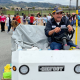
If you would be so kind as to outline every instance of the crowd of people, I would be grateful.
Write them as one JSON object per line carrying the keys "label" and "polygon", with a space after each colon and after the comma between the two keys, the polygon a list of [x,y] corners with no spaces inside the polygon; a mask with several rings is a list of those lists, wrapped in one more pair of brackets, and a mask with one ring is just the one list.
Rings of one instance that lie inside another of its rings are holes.
{"label": "crowd of people", "polygon": [[3,13],[2,12],[0,18],[1,28],[1,32],[5,31],[5,23],[8,28],[7,32],[9,32],[12,26],[13,32],[15,30],[14,26],[11,25],[12,21],[14,21],[20,24],[21,23],[21,19],[18,13],[16,13],[18,14],[13,16],[15,17],[11,18],[10,14],[8,14],[7,18],[5,17]]}
{"label": "crowd of people", "polygon": [[[28,22],[28,24],[35,25],[33,24],[40,25],[38,24],[43,23],[44,26],[46,26],[47,21],[51,19],[53,17],[51,13],[47,14],[49,15],[44,15],[43,18],[39,12],[38,12],[36,16],[34,16],[34,14],[29,15],[31,14],[29,14],[27,18],[26,15],[24,15],[22,20],[24,25],[25,23],[26,25],[26,19]],[[63,12],[62,16],[67,18],[67,20],[68,18],[71,23],[71,27],[72,26],[76,24],[76,13],[69,14],[67,11],[66,14]],[[80,12],[78,15],[78,24],[80,28]]]}
{"label": "crowd of people", "polygon": [[[21,21],[25,26],[25,24],[34,25],[41,25],[46,26],[47,21],[51,19],[53,17],[50,12],[48,15],[44,14],[43,18],[39,12],[38,12],[36,16],[33,15],[35,14],[28,14],[28,16],[27,16],[24,14],[22,18],[22,20],[18,13],[15,15],[14,15],[13,19],[10,15],[9,13],[6,19],[6,17],[5,17],[3,13],[2,12],[0,18],[1,28],[1,32],[5,31],[5,23],[8,28],[7,32],[9,32],[12,26],[13,32],[15,30],[14,26],[11,25],[11,23],[13,20],[19,22],[17,23],[21,24]],[[69,18],[69,22],[70,20],[72,27],[76,22],[76,14],[75,13],[73,14],[72,15],[67,12],[66,13],[66,14],[63,12],[62,16],[67,18],[68,20]],[[79,12],[78,19],[78,24],[80,27],[80,14]]]}
{"label": "crowd of people", "polygon": [[27,20],[28,24],[33,25],[41,25],[41,23],[45,26],[47,22],[47,20],[51,19],[51,14],[49,12],[48,16],[44,14],[43,18],[39,12],[38,12],[36,16],[33,15],[35,14],[29,14],[26,18],[26,14],[25,16],[24,14],[22,20],[23,24],[27,24],[26,23]]}
{"label": "crowd of people", "polygon": [[51,14],[49,12],[49,16],[48,14],[47,18],[45,14],[43,18],[39,12],[38,12],[36,16],[33,15],[35,14],[28,14],[28,16],[27,16],[24,14],[22,18],[21,18],[17,12],[16,16],[15,14],[14,17],[11,17],[9,13],[7,17],[6,18],[2,12],[0,18],[1,28],[1,32],[5,31],[5,23],[8,29],[7,32],[9,32],[12,26],[13,32],[15,30],[14,26],[10,24],[14,21],[17,21],[20,25],[21,23],[22,22],[25,26],[25,24],[34,25],[41,25],[41,23],[45,26],[47,22],[47,20],[51,19]]}
{"label": "crowd of people", "polygon": [[[72,26],[76,24],[76,13],[72,13],[72,15],[67,12],[66,11],[66,16],[64,12],[63,15],[64,16],[68,19],[70,20],[68,21],[70,21]],[[78,13],[78,25],[80,28],[80,13]]]}

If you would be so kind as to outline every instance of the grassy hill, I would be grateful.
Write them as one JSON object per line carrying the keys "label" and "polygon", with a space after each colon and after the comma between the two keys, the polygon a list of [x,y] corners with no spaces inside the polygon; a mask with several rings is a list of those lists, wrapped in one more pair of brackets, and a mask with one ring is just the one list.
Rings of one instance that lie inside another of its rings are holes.
{"label": "grassy hill", "polygon": [[[25,7],[42,7],[43,8],[44,7],[44,8],[52,8],[56,6],[65,6],[65,5],[61,5],[61,4],[53,4],[53,3],[30,2],[31,3],[23,2],[22,0],[21,2],[12,1],[12,0],[0,0],[0,7],[7,7],[8,8],[9,6],[13,6],[14,7],[14,6],[21,7],[21,8],[25,8]],[[66,6],[67,6],[67,5]]]}

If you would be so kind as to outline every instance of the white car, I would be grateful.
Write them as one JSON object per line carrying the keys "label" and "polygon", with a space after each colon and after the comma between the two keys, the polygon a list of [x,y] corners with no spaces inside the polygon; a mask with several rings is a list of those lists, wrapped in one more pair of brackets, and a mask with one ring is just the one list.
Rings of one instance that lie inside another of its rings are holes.
{"label": "white car", "polygon": [[[80,50],[61,50],[57,51],[53,50],[47,50],[48,48],[47,39],[45,35],[43,35],[44,33],[43,29],[41,29],[45,27],[41,26],[40,27],[32,26],[28,26],[24,25],[26,26],[19,25],[14,33],[13,32],[12,39],[12,47],[13,45],[12,50],[12,80],[80,80]],[[40,49],[34,50],[30,50],[27,48],[33,48],[31,47],[36,46]],[[37,27],[37,31],[36,29]],[[32,32],[33,30],[33,34]],[[19,45],[21,46],[18,46]],[[19,48],[20,47],[22,48]]]}

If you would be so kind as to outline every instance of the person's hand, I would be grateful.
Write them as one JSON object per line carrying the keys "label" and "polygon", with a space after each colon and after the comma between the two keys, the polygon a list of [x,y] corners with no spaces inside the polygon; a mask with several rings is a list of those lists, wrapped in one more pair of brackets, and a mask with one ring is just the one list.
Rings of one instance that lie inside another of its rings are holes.
{"label": "person's hand", "polygon": [[73,31],[73,29],[71,25],[68,25],[67,27],[69,32]]}
{"label": "person's hand", "polygon": [[62,30],[58,27],[57,26],[54,30],[55,33],[57,33],[61,31]]}

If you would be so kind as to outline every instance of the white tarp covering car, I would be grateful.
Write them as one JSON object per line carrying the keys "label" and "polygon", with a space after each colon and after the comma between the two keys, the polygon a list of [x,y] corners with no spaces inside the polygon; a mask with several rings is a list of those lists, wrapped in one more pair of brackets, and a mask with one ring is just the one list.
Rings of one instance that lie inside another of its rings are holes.
{"label": "white tarp covering car", "polygon": [[24,49],[29,49],[33,47],[34,45],[34,47],[38,47],[40,49],[47,49],[48,45],[48,41],[46,36],[45,35],[44,30],[45,26],[41,26],[31,25],[22,25],[20,24],[16,29],[12,36],[12,46],[11,50],[14,51],[15,51],[17,46],[15,45],[19,45]]}

